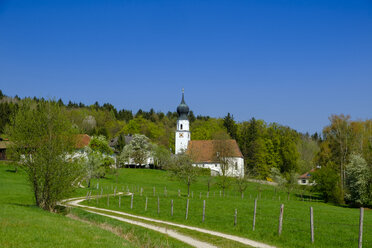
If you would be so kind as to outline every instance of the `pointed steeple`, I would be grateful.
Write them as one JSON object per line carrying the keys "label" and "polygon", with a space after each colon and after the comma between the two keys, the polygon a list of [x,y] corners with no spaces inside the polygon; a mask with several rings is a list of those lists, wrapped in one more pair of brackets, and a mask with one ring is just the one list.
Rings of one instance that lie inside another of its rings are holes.
{"label": "pointed steeple", "polygon": [[187,120],[187,117],[189,112],[189,108],[185,102],[184,97],[184,89],[182,89],[182,99],[180,104],[177,108],[177,112],[179,116],[178,120]]}

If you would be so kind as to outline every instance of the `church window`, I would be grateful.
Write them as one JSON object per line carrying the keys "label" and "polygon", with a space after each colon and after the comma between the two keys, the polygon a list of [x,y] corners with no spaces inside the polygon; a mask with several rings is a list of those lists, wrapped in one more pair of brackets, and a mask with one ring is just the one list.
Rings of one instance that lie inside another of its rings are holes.
{"label": "church window", "polygon": [[180,130],[184,129],[183,128],[183,124],[180,124]]}

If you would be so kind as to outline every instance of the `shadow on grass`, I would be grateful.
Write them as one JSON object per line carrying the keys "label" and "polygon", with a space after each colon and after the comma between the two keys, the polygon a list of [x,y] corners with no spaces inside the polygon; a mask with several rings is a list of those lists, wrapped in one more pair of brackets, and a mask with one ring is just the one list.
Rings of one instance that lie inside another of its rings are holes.
{"label": "shadow on grass", "polygon": [[13,169],[7,169],[6,172],[16,173],[19,171],[15,169],[11,170]]}

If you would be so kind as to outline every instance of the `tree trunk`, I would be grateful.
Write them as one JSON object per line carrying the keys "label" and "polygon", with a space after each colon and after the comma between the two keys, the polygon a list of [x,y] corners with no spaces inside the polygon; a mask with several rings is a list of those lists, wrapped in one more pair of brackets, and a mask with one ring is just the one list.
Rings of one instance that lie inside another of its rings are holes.
{"label": "tree trunk", "polygon": [[190,182],[188,182],[188,198],[190,195]]}

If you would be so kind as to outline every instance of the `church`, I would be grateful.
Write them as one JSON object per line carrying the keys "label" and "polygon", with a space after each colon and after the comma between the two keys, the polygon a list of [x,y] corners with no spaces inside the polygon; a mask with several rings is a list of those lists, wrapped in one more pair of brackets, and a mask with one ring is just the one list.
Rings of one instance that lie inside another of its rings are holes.
{"label": "church", "polygon": [[236,140],[231,139],[227,140],[191,140],[191,135],[188,117],[189,112],[189,108],[184,99],[184,91],[182,91],[182,98],[181,102],[177,108],[178,117],[175,135],[175,154],[183,153],[184,152],[191,156],[193,162],[193,166],[210,169],[213,176],[224,175],[234,177],[244,177],[244,159]]}

